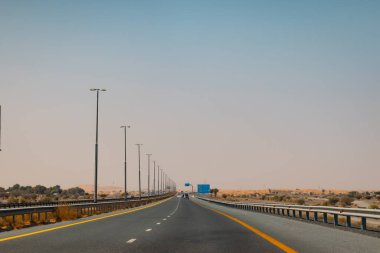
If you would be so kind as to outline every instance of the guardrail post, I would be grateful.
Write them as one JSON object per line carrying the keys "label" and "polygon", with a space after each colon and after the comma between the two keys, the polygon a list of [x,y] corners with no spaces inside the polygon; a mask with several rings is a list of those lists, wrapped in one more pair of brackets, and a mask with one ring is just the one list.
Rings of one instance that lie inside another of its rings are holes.
{"label": "guardrail post", "polygon": [[291,210],[287,209],[287,216],[290,216],[290,211]]}
{"label": "guardrail post", "polygon": [[366,218],[367,217],[361,217],[361,228],[362,230],[366,230],[367,229]]}
{"label": "guardrail post", "polygon": [[302,212],[303,211],[299,210],[299,217],[302,218],[303,218]]}
{"label": "guardrail post", "polygon": [[308,211],[306,211],[306,219],[309,220],[310,220],[310,212]]}
{"label": "guardrail post", "polygon": [[324,223],[328,223],[328,220],[327,213],[323,213],[323,219]]}
{"label": "guardrail post", "polygon": [[347,227],[351,227],[351,216],[346,216],[346,225]]}
{"label": "guardrail post", "polygon": [[293,214],[293,217],[296,217],[296,211],[294,210],[292,210]]}
{"label": "guardrail post", "polygon": [[334,225],[337,226],[339,225],[338,216],[338,214],[334,214]]}
{"label": "guardrail post", "polygon": [[318,212],[314,212],[314,221],[318,221]]}

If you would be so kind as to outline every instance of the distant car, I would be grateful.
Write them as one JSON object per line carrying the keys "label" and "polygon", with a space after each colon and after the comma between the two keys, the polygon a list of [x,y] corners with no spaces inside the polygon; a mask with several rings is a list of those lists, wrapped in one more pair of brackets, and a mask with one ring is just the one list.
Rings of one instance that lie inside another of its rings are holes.
{"label": "distant car", "polygon": [[187,193],[185,193],[184,196],[185,199],[189,199],[189,194]]}

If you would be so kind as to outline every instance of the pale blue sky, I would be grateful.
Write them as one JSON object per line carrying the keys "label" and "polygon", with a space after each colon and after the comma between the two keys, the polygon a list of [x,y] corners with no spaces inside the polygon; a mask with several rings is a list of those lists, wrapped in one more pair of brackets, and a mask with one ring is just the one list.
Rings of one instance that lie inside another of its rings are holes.
{"label": "pale blue sky", "polygon": [[131,189],[137,187],[137,157],[135,143],[144,143],[143,152],[153,153],[152,157],[180,184],[187,180],[196,183],[208,182],[219,188],[307,187],[375,189],[379,187],[380,169],[379,151],[380,147],[380,1],[116,1],[2,1],[0,7],[0,103],[3,107],[3,150],[0,154],[0,185],[23,184],[59,184],[67,186],[93,182],[95,95],[87,90],[92,87],[108,88],[107,92],[101,95],[100,120],[100,184],[122,186],[123,150],[121,124],[130,123],[128,151]]}

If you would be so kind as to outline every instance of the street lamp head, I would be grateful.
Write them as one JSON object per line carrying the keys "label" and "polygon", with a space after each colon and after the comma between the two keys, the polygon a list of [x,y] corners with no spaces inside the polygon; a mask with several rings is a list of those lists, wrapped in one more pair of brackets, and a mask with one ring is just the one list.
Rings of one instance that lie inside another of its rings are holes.
{"label": "street lamp head", "polygon": [[92,88],[88,90],[92,91],[106,91],[106,89]]}

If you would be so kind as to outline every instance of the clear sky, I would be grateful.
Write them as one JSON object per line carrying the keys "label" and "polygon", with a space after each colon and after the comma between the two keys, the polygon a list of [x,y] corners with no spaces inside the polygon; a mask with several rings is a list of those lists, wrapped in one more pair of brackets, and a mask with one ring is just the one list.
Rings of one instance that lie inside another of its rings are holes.
{"label": "clear sky", "polygon": [[[2,149],[0,156],[0,187],[16,183],[72,186],[93,183],[95,128],[95,95],[88,88],[107,88],[100,98],[100,153],[99,184],[123,186],[123,134],[120,124],[131,124],[128,134],[129,183],[131,188],[137,188],[137,149],[134,143],[143,143],[142,153],[153,153],[152,158],[179,184],[189,181],[195,184],[209,182],[213,187],[242,189],[270,187],[287,188],[303,187],[318,188],[379,189],[380,165],[380,1],[286,1],[282,0],[258,1],[143,1],[41,1],[1,0],[0,5],[0,103],[3,109]],[[143,157],[143,181],[145,185],[147,158]]]}

